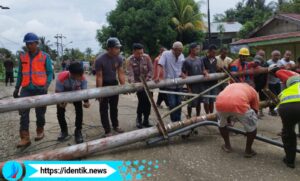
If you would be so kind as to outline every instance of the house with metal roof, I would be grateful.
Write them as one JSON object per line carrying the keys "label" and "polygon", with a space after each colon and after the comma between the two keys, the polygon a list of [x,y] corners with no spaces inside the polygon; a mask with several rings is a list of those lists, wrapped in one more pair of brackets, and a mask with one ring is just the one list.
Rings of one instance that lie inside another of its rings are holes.
{"label": "house with metal roof", "polygon": [[231,44],[231,51],[235,53],[242,47],[249,47],[253,51],[257,50],[262,49],[266,51],[267,58],[269,58],[272,51],[277,49],[283,53],[287,50],[291,50],[293,54],[293,59],[297,59],[300,55],[300,14],[277,14],[267,21],[265,22],[263,26],[259,27],[251,33],[249,34],[249,38],[239,40]]}
{"label": "house with metal roof", "polygon": [[[220,47],[223,45],[228,45],[233,42],[236,41],[236,38],[239,31],[241,30],[242,26],[239,22],[214,22],[212,23],[211,24],[211,44],[218,45],[216,46]],[[208,42],[205,42],[206,46],[208,46]]]}

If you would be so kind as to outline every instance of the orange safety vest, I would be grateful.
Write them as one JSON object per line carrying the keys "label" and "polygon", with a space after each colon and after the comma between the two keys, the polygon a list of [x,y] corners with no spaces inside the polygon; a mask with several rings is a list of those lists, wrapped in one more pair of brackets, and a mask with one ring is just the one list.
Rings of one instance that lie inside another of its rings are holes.
{"label": "orange safety vest", "polygon": [[20,55],[20,58],[22,66],[22,81],[21,86],[24,87],[28,86],[30,83],[31,82],[36,86],[45,86],[47,82],[47,77],[46,70],[45,65],[46,67],[46,55],[41,52],[43,51],[39,51],[39,52],[33,59],[31,63],[29,53],[23,54]]}
{"label": "orange safety vest", "polygon": [[[252,68],[253,64],[246,62],[245,62],[244,66],[242,66],[241,61],[238,59],[236,60],[230,64],[229,69],[230,67],[230,71],[235,72],[243,72],[248,70]],[[241,82],[243,82],[253,80],[253,75],[242,75],[244,76],[239,76],[240,83]]]}

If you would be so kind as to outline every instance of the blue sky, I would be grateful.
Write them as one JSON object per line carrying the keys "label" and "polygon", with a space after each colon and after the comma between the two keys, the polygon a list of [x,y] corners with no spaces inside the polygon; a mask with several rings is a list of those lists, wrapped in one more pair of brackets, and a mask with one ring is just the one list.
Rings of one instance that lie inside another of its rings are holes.
{"label": "blue sky", "polygon": [[[115,8],[117,0],[0,0],[0,4],[12,8],[9,10],[0,10],[0,47],[4,47],[16,52],[23,45],[22,40],[25,33],[30,32],[34,32],[41,36],[45,36],[47,40],[50,40],[50,45],[55,42],[54,36],[58,33],[63,33],[67,38],[63,40],[67,45],[68,48],[79,48],[84,51],[88,46],[92,48],[94,52],[98,52],[99,48],[99,45],[95,38],[96,34],[96,30],[106,23],[106,14],[110,11]],[[223,13],[227,9],[234,7],[239,0],[210,0],[211,8],[211,14]],[[202,12],[206,14],[206,0],[202,0]],[[72,41],[74,43],[67,44]]]}

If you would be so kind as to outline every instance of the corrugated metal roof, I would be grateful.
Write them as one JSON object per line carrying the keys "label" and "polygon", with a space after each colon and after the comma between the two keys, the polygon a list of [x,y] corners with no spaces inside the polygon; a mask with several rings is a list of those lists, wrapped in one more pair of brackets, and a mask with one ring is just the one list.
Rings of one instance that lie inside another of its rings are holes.
{"label": "corrugated metal roof", "polygon": [[290,18],[297,21],[300,21],[300,14],[290,13],[288,14],[278,14],[285,17]]}
{"label": "corrugated metal roof", "polygon": [[258,37],[246,39],[242,39],[238,41],[232,43],[232,45],[245,44],[256,42],[266,41],[273,40],[283,39],[287,38],[300,37],[300,32],[292,32],[290,33],[277,34],[271,35]]}
{"label": "corrugated metal roof", "polygon": [[225,33],[232,33],[239,32],[241,30],[242,26],[240,23],[236,22],[219,22],[217,23],[211,23],[211,33],[219,33],[218,27],[221,25],[223,25],[225,30]]}

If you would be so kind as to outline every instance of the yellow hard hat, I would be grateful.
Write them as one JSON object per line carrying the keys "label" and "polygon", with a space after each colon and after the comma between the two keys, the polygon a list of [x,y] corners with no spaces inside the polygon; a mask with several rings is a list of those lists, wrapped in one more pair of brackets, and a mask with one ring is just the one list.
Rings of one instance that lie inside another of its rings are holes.
{"label": "yellow hard hat", "polygon": [[248,48],[241,48],[239,52],[239,55],[250,56],[250,52]]}

